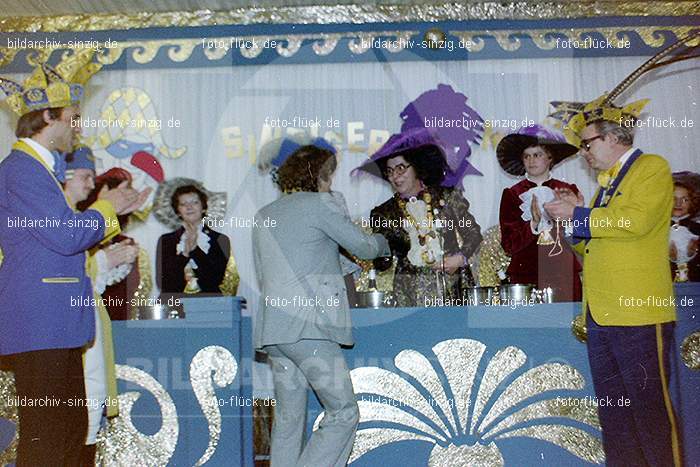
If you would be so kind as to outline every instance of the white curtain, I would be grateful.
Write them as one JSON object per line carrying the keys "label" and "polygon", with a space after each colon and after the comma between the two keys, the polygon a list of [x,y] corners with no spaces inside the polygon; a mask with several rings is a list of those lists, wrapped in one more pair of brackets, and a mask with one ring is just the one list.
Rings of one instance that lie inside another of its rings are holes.
{"label": "white curtain", "polygon": [[[543,121],[550,109],[549,100],[589,101],[612,89],[620,80],[642,63],[647,57],[449,61],[439,62],[417,61],[291,65],[241,66],[228,68],[166,69],[135,69],[99,72],[90,83],[82,115],[97,119],[108,95],[116,89],[135,86],[150,96],[163,127],[159,135],[169,147],[188,147],[184,155],[177,159],[159,158],[167,177],[186,176],[203,181],[208,190],[228,192],[227,226],[217,229],[230,237],[241,277],[239,295],[247,297],[250,311],[257,306],[257,290],[251,252],[251,229],[234,225],[228,218],[250,219],[259,208],[278,197],[269,176],[259,174],[254,163],[263,138],[286,133],[290,129],[263,129],[264,123],[280,117],[291,121],[295,117],[321,120],[320,136],[335,130],[342,155],[332,188],[345,194],[352,217],[367,216],[371,208],[387,199],[391,193],[387,184],[371,177],[351,178],[348,173],[363,161],[391,133],[398,131],[402,122],[398,114],[412,100],[443,82],[469,97],[468,104],[487,120]],[[676,128],[639,128],[635,145],[646,151],[666,156],[673,170],[698,170],[697,155],[700,122],[698,68],[692,61],[673,65],[636,83],[622,98],[627,102],[646,97],[651,99],[644,116],[675,120]],[[484,176],[467,176],[464,182],[464,193],[482,230],[497,223],[501,190],[517,181],[503,172],[496,162],[495,149],[486,141],[479,147],[472,146],[471,162]],[[554,176],[577,184],[589,200],[595,187],[594,178],[581,159],[572,158],[554,169]],[[157,238],[168,230],[152,218],[128,232],[150,253],[154,261]],[[0,114],[0,152],[7,155],[13,142],[14,121],[6,107]],[[109,168],[115,162],[104,149],[95,151],[103,168]],[[170,118],[180,120],[180,128],[170,128],[167,124]],[[327,128],[328,119],[336,120],[340,128]],[[680,128],[682,120],[694,123],[692,128]],[[85,135],[96,135],[96,129],[85,128]],[[269,385],[255,382],[261,393]],[[495,128],[505,134],[509,129]]]}

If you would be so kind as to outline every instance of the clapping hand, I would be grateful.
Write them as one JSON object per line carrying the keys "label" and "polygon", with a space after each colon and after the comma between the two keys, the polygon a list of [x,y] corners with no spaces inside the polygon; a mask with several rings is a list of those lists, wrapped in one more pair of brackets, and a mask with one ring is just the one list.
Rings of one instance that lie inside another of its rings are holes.
{"label": "clapping hand", "polygon": [[541,211],[539,207],[537,197],[533,194],[531,204],[531,211],[533,228],[537,228],[540,222],[541,218]]}
{"label": "clapping hand", "polygon": [[185,230],[184,234],[185,236],[185,247],[184,256],[188,256],[197,246],[197,240],[199,231],[196,226],[186,222],[183,222],[183,226]]}
{"label": "clapping hand", "polygon": [[110,268],[113,268],[123,264],[129,264],[134,262],[138,256],[139,248],[137,244],[130,240],[124,240],[124,241],[114,244],[104,250]]}
{"label": "clapping hand", "polygon": [[558,220],[570,220],[573,216],[575,207],[582,206],[584,205],[584,199],[581,193],[575,194],[572,190],[564,188],[555,189],[556,200],[544,204],[545,211],[549,214],[551,218]]}
{"label": "clapping hand", "polygon": [[580,192],[574,193],[571,189],[567,188],[556,188],[555,191],[555,195],[557,200],[561,200],[576,206],[583,206],[585,201],[583,196]]}

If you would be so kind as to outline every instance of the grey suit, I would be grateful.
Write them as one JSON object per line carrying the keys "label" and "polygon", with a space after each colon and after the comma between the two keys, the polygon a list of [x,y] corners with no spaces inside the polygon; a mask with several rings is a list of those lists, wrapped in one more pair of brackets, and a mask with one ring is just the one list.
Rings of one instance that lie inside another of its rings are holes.
{"label": "grey suit", "polygon": [[[256,319],[254,343],[257,349],[272,344],[294,343],[301,339],[326,339],[345,345],[353,344],[350,316],[345,284],[342,277],[338,246],[361,258],[369,259],[391,254],[384,236],[366,234],[350,220],[343,196],[338,193],[299,192],[287,195],[261,209],[256,215],[257,226],[253,233],[253,246],[255,266],[261,290],[260,305]],[[275,226],[263,227],[266,222],[276,222]]]}
{"label": "grey suit", "polygon": [[[340,194],[300,192],[287,195],[261,209],[256,215],[256,227],[253,233],[254,260],[261,291],[260,305],[256,316],[254,344],[268,353],[273,372],[276,406],[272,432],[271,467],[287,467],[344,466],[350,454],[359,418],[359,413],[347,366],[339,344],[353,344],[349,308],[341,268],[339,245],[358,257],[369,259],[391,253],[384,236],[367,234],[350,221],[344,199]],[[308,387],[314,390],[326,411],[318,429],[304,447]]]}

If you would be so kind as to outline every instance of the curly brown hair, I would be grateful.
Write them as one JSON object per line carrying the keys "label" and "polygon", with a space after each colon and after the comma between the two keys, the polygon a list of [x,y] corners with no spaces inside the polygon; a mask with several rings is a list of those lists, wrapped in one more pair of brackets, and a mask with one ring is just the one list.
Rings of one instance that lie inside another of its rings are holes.
{"label": "curly brown hair", "polygon": [[335,155],[331,151],[312,145],[307,145],[299,148],[288,158],[277,171],[275,181],[283,192],[293,192],[297,191],[318,192],[319,179],[329,180],[336,169],[337,165],[337,161]]}
{"label": "curly brown hair", "polygon": [[678,187],[685,188],[687,191],[689,196],[690,202],[688,213],[691,218],[697,216],[700,211],[700,192],[698,192],[697,188],[690,180],[682,179],[674,179],[674,187]]}

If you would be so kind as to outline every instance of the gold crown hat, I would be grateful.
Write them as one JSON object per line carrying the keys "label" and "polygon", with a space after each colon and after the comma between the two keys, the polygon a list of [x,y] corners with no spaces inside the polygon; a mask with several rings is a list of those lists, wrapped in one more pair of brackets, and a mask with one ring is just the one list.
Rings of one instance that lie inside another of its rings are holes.
{"label": "gold crown hat", "polygon": [[[700,31],[695,31],[677,41],[653,56],[619,83],[611,92],[607,93],[588,103],[559,101],[549,102],[555,109],[548,116],[561,123],[563,133],[569,143],[580,148],[581,141],[580,134],[587,125],[600,121],[612,121],[624,126],[632,126],[650,99],[639,100],[621,107],[612,103],[641,76],[648,71],[676,62],[699,57],[694,53],[700,45],[699,41]],[[681,48],[686,48],[680,52],[662,61],[662,60]]]}
{"label": "gold crown hat", "polygon": [[625,126],[632,126],[650,100],[645,98],[622,107],[618,107],[610,103],[609,94],[605,94],[588,103],[566,102],[550,102],[556,110],[548,116],[564,122],[562,131],[567,141],[578,149],[581,144],[580,135],[584,128],[590,124],[602,120],[615,122]]}
{"label": "gold crown hat", "polygon": [[91,61],[96,51],[88,48],[74,51],[71,55],[64,53],[60,62],[55,68],[45,63],[40,64],[22,85],[12,80],[0,77],[0,87],[8,97],[6,99],[11,109],[20,116],[36,110],[65,107],[78,104],[84,95],[84,87],[87,82],[103,65]]}

